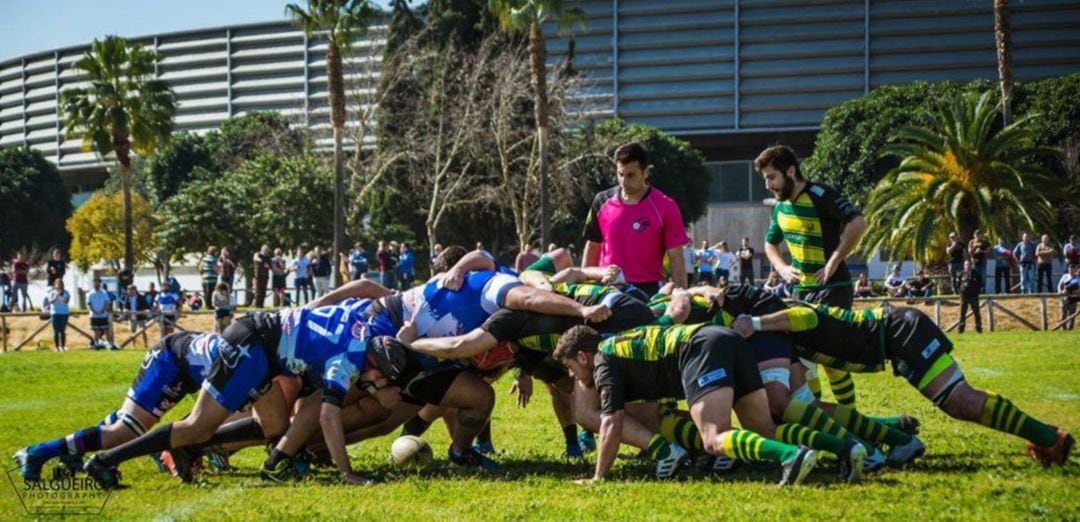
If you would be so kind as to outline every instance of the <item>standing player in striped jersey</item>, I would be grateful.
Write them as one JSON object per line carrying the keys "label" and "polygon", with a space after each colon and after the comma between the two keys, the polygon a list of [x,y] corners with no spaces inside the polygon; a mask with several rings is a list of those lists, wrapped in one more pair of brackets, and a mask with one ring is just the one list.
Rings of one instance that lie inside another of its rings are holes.
{"label": "standing player in striped jersey", "polygon": [[[766,236],[765,252],[774,270],[778,272],[783,280],[795,285],[796,298],[809,302],[851,309],[853,302],[854,292],[850,273],[844,261],[858,243],[868,224],[856,207],[833,188],[803,178],[795,152],[787,146],[777,145],[765,149],[755,160],[755,169],[762,174],[767,188],[778,199]],[[855,408],[855,385],[849,373],[825,368],[837,403]],[[787,264],[778,246],[783,240],[791,253],[792,263]],[[811,381],[811,387],[817,389],[815,395],[820,394],[820,384]],[[816,382],[816,370],[807,376]]]}
{"label": "standing player in striped jersey", "polygon": [[748,338],[759,332],[792,332],[798,355],[829,366],[856,372],[884,371],[886,361],[891,362],[895,375],[903,377],[924,396],[950,416],[1021,437],[1028,441],[1027,453],[1045,466],[1064,465],[1075,442],[1073,437],[1064,430],[1046,424],[1026,414],[1005,397],[978,389],[968,383],[962,371],[951,355],[952,343],[941,329],[920,310],[904,307],[884,307],[855,311],[800,302],[797,306],[761,316],[740,315],[732,327],[740,334]]}

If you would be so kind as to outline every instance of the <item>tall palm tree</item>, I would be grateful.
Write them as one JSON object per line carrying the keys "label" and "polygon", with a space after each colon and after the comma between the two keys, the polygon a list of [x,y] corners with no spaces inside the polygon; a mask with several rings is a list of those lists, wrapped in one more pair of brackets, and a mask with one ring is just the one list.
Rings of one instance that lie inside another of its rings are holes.
{"label": "tall palm tree", "polygon": [[172,130],[176,106],[175,95],[167,83],[156,78],[155,68],[162,58],[159,54],[138,44],[129,46],[125,38],[109,35],[102,40],[94,40],[90,49],[73,67],[81,72],[80,84],[62,91],[60,101],[64,116],[65,133],[72,137],[82,137],[84,148],[92,149],[102,158],[114,153],[119,164],[123,197],[124,227],[124,267],[133,270],[134,260],[132,229],[131,175],[131,152],[146,156],[167,139]]}
{"label": "tall palm tree", "polygon": [[941,251],[949,231],[957,230],[966,239],[977,228],[993,236],[1012,234],[1021,229],[1034,230],[1053,222],[1053,211],[1046,198],[1049,174],[1036,159],[1057,153],[1052,149],[1036,146],[1028,122],[1037,115],[1025,116],[998,130],[999,107],[993,102],[994,91],[957,96],[934,114],[928,127],[909,126],[900,129],[884,153],[902,157],[900,165],[888,173],[869,196],[866,211],[870,225],[860,248],[867,255],[880,248],[902,255],[910,254],[922,262],[935,262],[934,254]]}
{"label": "tall palm tree", "polygon": [[1003,104],[1003,119],[1007,126],[1012,120],[1013,61],[1012,50],[1012,32],[1008,0],[994,0],[995,35],[998,63],[999,78]]}
{"label": "tall palm tree", "polygon": [[542,26],[546,23],[555,22],[563,34],[568,31],[576,24],[584,24],[586,14],[578,7],[566,7],[563,0],[488,0],[489,10],[497,16],[501,27],[509,33],[528,33],[535,119],[537,128],[538,171],[541,206],[541,244],[550,244],[550,199],[548,185],[549,169],[548,146],[550,127],[548,92],[546,77],[546,47]]}
{"label": "tall palm tree", "polygon": [[[286,12],[296,26],[310,36],[324,36],[327,40],[326,60],[328,92],[334,143],[334,221],[333,262],[336,267],[345,248],[344,175],[344,163],[343,143],[346,116],[343,71],[343,54],[349,52],[355,37],[366,32],[369,24],[379,11],[366,0],[308,0],[306,9],[291,3],[286,6]],[[334,286],[342,284],[342,273],[334,269]],[[363,143],[356,143],[357,148]]]}

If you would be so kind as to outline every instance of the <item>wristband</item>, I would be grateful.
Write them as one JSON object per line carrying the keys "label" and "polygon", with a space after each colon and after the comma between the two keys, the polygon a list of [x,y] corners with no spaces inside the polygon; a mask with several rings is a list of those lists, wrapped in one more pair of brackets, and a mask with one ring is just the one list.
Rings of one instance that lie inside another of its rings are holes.
{"label": "wristband", "polygon": [[751,318],[752,327],[754,331],[762,331],[762,321],[759,316],[755,316]]}

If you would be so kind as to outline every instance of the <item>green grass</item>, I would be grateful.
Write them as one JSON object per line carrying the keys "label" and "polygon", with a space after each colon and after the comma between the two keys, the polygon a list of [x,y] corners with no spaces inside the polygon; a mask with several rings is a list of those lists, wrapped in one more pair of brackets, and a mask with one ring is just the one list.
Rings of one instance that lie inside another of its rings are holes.
{"label": "green grass", "polygon": [[[504,469],[489,476],[464,472],[446,465],[447,436],[440,422],[425,437],[432,443],[438,462],[422,475],[401,474],[386,462],[391,437],[353,445],[350,452],[360,472],[379,478],[379,485],[363,488],[340,485],[329,471],[290,485],[269,485],[254,474],[265,453],[249,448],[232,459],[241,471],[225,475],[208,475],[198,485],[185,485],[154,470],[148,458],[125,463],[123,481],[132,487],[115,492],[103,514],[114,519],[310,519],[442,520],[447,519],[737,519],[741,518],[918,519],[1080,519],[1077,457],[1067,467],[1044,470],[1023,454],[1024,441],[947,418],[900,379],[883,374],[857,376],[859,409],[874,414],[908,413],[920,417],[928,455],[906,470],[886,470],[855,486],[835,481],[832,460],[824,460],[803,486],[780,491],[773,483],[780,477],[778,468],[754,466],[723,479],[689,478],[670,482],[652,481],[650,464],[620,458],[610,482],[594,486],[576,486],[569,480],[590,475],[591,466],[561,462],[562,438],[541,385],[528,409],[518,410],[507,395],[508,380],[498,383],[499,399],[494,416],[494,437]],[[130,350],[122,352],[19,353],[0,355],[0,449],[5,457],[26,444],[61,435],[96,422],[119,405],[142,355]],[[956,336],[956,356],[973,384],[1006,395],[1029,414],[1080,433],[1080,333],[1008,333]],[[0,487],[0,520],[21,517],[23,512],[10,485]],[[177,407],[173,417],[190,409],[190,399]]]}

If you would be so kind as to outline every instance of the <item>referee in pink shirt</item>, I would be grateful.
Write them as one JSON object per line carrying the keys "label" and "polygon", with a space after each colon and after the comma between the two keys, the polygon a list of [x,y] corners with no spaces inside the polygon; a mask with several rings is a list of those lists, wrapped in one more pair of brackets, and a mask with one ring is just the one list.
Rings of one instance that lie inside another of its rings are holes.
{"label": "referee in pink shirt", "polygon": [[585,247],[582,266],[619,266],[627,282],[651,295],[656,293],[663,279],[662,271],[664,254],[668,255],[672,281],[681,288],[688,286],[682,247],[689,242],[678,205],[669,197],[648,184],[648,161],[646,148],[636,142],[630,142],[619,147],[614,153],[619,185],[599,193],[594,198],[584,230]]}

